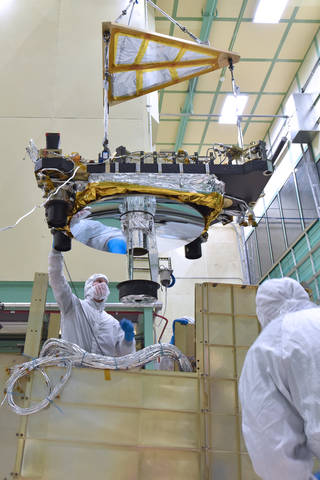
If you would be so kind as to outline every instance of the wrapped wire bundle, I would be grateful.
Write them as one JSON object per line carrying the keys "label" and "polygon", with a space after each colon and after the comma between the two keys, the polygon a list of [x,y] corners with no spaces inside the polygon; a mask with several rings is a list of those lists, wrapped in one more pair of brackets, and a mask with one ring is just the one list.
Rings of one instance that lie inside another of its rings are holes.
{"label": "wrapped wire bundle", "polygon": [[[188,358],[184,355],[173,345],[165,343],[152,345],[134,353],[119,357],[115,357],[105,356],[87,352],[75,344],[63,340],[55,339],[49,339],[44,344],[41,350],[39,358],[30,361],[14,367],[11,375],[6,385],[6,395],[2,403],[6,400],[10,408],[16,413],[20,415],[27,415],[36,413],[49,405],[60,392],[70,377],[73,366],[101,369],[124,370],[140,367],[161,357],[168,357],[179,362],[181,371],[191,372],[192,368]],[[48,390],[48,394],[42,401],[35,405],[28,407],[21,407],[17,405],[14,399],[15,393],[15,386],[18,381],[36,368],[43,376]],[[60,377],[60,380],[55,386],[43,368],[57,366],[66,368],[64,375]]]}

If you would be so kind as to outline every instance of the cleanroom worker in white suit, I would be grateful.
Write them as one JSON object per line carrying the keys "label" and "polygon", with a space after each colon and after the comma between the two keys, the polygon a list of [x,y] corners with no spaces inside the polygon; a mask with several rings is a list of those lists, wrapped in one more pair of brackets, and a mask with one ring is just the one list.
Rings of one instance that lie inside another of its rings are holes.
{"label": "cleanroom worker in white suit", "polygon": [[312,475],[313,455],[320,459],[320,310],[317,305],[311,302],[307,293],[298,282],[290,278],[266,280],[258,289],[256,298],[257,316],[263,330],[249,350],[245,360],[239,383],[239,391],[242,410],[242,426],[245,442],[256,473],[264,480],[310,480],[320,477]]}
{"label": "cleanroom worker in white suit", "polygon": [[122,356],[130,353],[135,352],[135,348],[134,329],[131,321],[124,319],[119,323],[116,319],[104,311],[104,306],[109,294],[108,280],[106,276],[102,274],[94,274],[85,282],[84,293],[85,299],[82,300],[72,293],[71,289],[63,273],[63,254],[53,248],[49,255],[49,281],[61,312],[61,327],[63,339],[76,344],[88,352],[109,356]]}

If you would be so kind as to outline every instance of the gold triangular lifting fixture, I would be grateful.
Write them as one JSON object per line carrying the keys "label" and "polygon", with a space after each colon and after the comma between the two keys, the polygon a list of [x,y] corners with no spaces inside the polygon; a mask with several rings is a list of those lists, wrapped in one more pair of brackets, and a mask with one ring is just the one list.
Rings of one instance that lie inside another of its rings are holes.
{"label": "gold triangular lifting fixture", "polygon": [[138,97],[146,94],[218,69],[229,66],[230,58],[233,64],[239,62],[240,56],[234,53],[215,49],[205,45],[201,45],[185,40],[161,34],[151,33],[136,29],[120,24],[105,22],[103,26],[103,38],[107,39],[106,50],[104,57],[104,71],[107,75],[108,87],[108,100],[110,105]]}

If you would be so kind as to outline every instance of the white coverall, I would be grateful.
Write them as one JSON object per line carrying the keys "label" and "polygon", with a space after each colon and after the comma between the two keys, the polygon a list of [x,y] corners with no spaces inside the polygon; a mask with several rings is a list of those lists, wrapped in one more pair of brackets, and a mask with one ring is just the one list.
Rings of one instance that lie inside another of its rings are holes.
{"label": "white coverall", "polygon": [[84,290],[85,296],[84,300],[79,299],[72,291],[63,274],[63,257],[61,253],[53,249],[49,255],[49,282],[61,312],[61,327],[63,339],[76,344],[88,352],[93,353],[102,354],[108,356],[121,356],[135,352],[135,339],[131,342],[127,342],[124,337],[125,333],[116,319],[104,311],[104,305],[109,292],[107,287],[107,297],[100,303],[95,301],[92,296],[92,286],[94,281],[98,278],[102,277],[107,280],[107,276],[100,274],[93,275],[86,281]]}
{"label": "white coverall", "polygon": [[246,446],[256,472],[263,480],[312,480],[313,455],[320,459],[320,309],[310,301],[307,293],[299,283],[290,278],[266,280],[259,288],[256,297],[257,313],[258,319],[263,329],[261,333],[249,350],[245,360],[239,384],[239,392],[242,409],[242,428]]}

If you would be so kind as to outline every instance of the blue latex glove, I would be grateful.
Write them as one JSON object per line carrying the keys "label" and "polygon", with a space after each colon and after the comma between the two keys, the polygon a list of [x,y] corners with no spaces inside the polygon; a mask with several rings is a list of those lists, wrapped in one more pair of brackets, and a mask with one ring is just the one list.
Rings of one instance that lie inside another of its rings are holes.
{"label": "blue latex glove", "polygon": [[130,320],[126,319],[122,319],[120,322],[120,325],[122,329],[125,333],[125,340],[128,342],[132,342],[134,338],[135,334],[134,333],[134,329],[133,324]]}
{"label": "blue latex glove", "polygon": [[175,325],[177,322],[183,325],[187,325],[189,323],[187,319],[181,318],[174,320],[172,325],[173,333],[173,334],[171,338],[170,343],[171,344],[175,345]]}
{"label": "blue latex glove", "polygon": [[120,238],[113,238],[108,241],[107,247],[107,251],[111,253],[127,254],[127,247],[126,242],[124,239]]}
{"label": "blue latex glove", "polygon": [[320,480],[320,472],[317,472],[313,474],[316,479]]}

